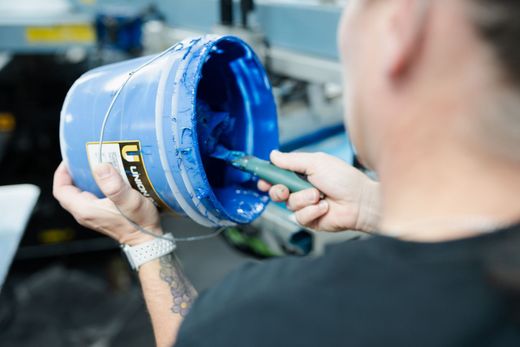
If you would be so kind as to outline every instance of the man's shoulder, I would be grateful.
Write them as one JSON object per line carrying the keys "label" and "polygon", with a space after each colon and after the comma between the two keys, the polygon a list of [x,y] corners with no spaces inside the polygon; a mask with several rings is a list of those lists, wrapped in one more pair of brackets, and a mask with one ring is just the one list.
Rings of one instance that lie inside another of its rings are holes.
{"label": "man's shoulder", "polygon": [[321,314],[318,310],[330,308],[329,303],[340,300],[341,291],[331,290],[327,298],[322,297],[323,290],[334,282],[337,287],[338,279],[336,271],[342,264],[335,261],[335,251],[316,257],[297,258],[289,257],[279,258],[257,263],[249,263],[232,272],[215,286],[204,292],[197,298],[182,326],[179,337],[179,346],[206,345],[209,338],[214,346],[228,346],[232,339],[237,346],[248,345],[270,345],[257,342],[252,344],[251,337],[258,337],[259,325],[264,330],[270,332],[270,336],[284,341],[289,332],[305,325],[311,315]]}
{"label": "man's shoulder", "polygon": [[[193,307],[195,312],[200,307],[204,307],[206,317],[211,312],[218,314],[232,310],[245,310],[249,307],[259,308],[263,307],[276,306],[280,312],[280,307],[298,307],[297,303],[323,290],[324,285],[337,288],[352,282],[353,278],[349,276],[362,267],[367,271],[367,263],[371,263],[376,252],[372,252],[372,248],[376,247],[371,240],[338,244],[331,247],[322,255],[317,257],[286,257],[273,259],[257,263],[247,263],[228,275],[214,287],[202,293]],[[341,290],[334,290],[331,295],[341,296]]]}
{"label": "man's shoulder", "polygon": [[[337,274],[371,258],[376,253],[371,251],[375,246],[372,240],[363,241],[347,242],[334,245],[328,248],[324,254],[319,256],[299,257],[282,257],[256,263],[247,263],[230,274],[211,291],[219,290],[223,286],[227,292],[235,290],[242,291],[244,286],[249,288],[249,292],[259,292],[264,296],[271,290],[278,292],[286,287],[290,289],[297,287],[301,289],[303,283],[307,286],[311,286],[317,280],[332,276],[337,280]],[[250,287],[254,284],[254,288]]]}

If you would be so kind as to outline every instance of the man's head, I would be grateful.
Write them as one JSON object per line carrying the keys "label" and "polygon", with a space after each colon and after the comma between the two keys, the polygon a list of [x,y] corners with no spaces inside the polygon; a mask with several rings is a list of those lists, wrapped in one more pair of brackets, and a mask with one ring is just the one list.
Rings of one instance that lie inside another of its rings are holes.
{"label": "man's head", "polygon": [[442,146],[458,146],[520,161],[520,155],[516,149],[520,144],[520,51],[517,43],[520,36],[520,26],[517,20],[520,10],[520,2],[516,0],[349,0],[339,30],[339,40],[345,75],[347,122],[354,143],[363,162],[377,171],[398,153],[412,161],[419,156],[427,156]]}

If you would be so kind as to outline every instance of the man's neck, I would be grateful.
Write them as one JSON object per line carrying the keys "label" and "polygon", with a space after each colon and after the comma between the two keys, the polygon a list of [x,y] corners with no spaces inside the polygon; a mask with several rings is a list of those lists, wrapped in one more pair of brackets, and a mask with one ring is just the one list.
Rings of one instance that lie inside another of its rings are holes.
{"label": "man's neck", "polygon": [[515,223],[520,221],[520,163],[509,163],[476,151],[457,151],[455,146],[446,145],[444,149],[437,147],[435,151],[415,160],[401,160],[397,158],[391,162],[384,163],[380,170],[383,217],[379,227],[384,233],[404,239],[425,242],[437,242],[468,237]]}

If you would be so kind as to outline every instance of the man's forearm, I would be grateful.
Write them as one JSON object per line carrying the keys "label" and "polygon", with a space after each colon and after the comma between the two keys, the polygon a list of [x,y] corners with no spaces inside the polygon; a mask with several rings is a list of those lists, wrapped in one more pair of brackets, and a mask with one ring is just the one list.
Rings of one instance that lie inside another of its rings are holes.
{"label": "man's forearm", "polygon": [[175,341],[182,321],[190,309],[191,305],[197,294],[195,289],[181,271],[180,265],[173,254],[161,257],[161,258],[143,265],[139,271],[139,275],[147,307],[150,314],[157,346],[162,347],[171,347]]}

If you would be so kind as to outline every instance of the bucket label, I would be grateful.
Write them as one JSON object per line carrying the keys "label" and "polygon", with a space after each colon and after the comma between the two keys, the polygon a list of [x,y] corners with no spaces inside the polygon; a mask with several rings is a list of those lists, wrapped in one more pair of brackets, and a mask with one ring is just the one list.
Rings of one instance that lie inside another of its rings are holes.
{"label": "bucket label", "polygon": [[[103,142],[102,151],[102,161],[106,163],[110,163],[120,174],[123,178],[130,186],[138,191],[144,196],[152,199],[152,201],[160,210],[171,210],[163,200],[159,196],[153,186],[148,176],[143,159],[139,141],[119,141],[117,142]],[[100,153],[100,147],[99,142],[91,142],[86,145],[88,160],[91,167],[95,164],[100,163],[99,157]]]}

